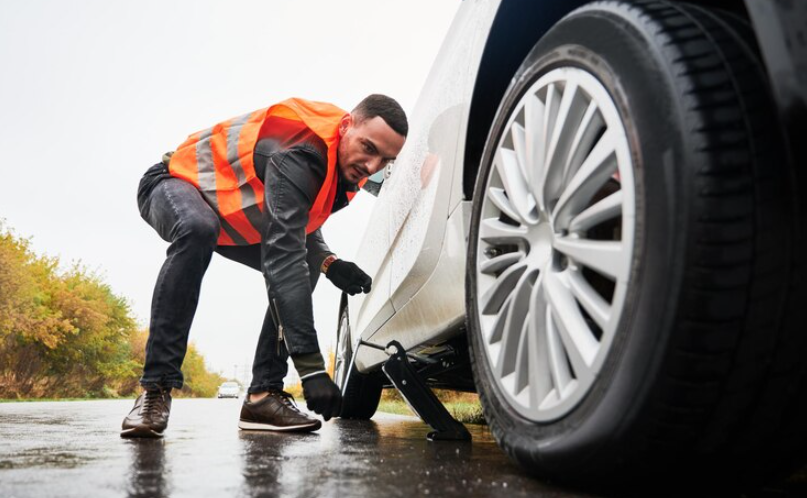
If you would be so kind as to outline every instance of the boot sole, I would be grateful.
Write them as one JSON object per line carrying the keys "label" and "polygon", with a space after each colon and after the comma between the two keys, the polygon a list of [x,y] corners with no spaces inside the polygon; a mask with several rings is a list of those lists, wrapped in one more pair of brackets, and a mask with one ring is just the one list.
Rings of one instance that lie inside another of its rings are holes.
{"label": "boot sole", "polygon": [[163,438],[163,432],[158,432],[152,429],[144,427],[136,427],[121,431],[120,436],[123,438]]}
{"label": "boot sole", "polygon": [[316,423],[296,425],[284,426],[277,426],[265,423],[251,422],[240,420],[238,425],[239,429],[246,430],[259,430],[285,432],[309,432],[317,430],[321,428],[321,424],[318,420],[314,422]]}

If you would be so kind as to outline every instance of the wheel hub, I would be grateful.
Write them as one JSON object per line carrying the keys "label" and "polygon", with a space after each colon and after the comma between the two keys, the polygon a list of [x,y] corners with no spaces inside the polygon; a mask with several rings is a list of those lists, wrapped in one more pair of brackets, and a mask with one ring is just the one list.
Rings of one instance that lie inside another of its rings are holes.
{"label": "wheel hub", "polygon": [[527,258],[528,263],[531,268],[540,269],[546,268],[551,261],[553,254],[554,232],[549,222],[542,222],[528,229],[528,239],[530,246]]}

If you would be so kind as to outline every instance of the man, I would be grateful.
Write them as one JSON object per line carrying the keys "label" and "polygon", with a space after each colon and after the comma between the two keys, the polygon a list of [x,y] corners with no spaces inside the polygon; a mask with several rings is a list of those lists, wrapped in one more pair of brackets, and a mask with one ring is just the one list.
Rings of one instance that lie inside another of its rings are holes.
{"label": "man", "polygon": [[168,423],[172,388],[183,387],[182,365],[203,276],[214,252],[263,272],[270,300],[254,359],[253,378],[241,410],[240,429],[311,431],[322,427],[319,420],[300,411],[283,388],[289,354],[301,378],[307,406],[326,420],[340,413],[341,393],[326,372],[313,323],[311,293],[321,272],[340,289],[350,294],[370,291],[371,279],[356,264],[337,259],[325,243],[319,229],[331,213],[346,206],[366,178],[385,167],[401,151],[409,128],[405,114],[396,101],[383,95],[369,95],[350,114],[330,104],[294,99],[227,121],[193,135],[144,174],[137,193],[141,215],[170,245],[154,289],[144,371],[140,382],[144,390],[123,423],[121,437],[161,437]]}

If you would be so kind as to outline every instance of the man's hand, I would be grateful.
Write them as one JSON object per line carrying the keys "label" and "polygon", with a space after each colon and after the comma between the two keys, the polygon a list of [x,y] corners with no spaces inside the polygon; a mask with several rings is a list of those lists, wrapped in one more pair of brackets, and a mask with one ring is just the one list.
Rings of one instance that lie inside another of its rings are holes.
{"label": "man's hand", "polygon": [[342,396],[340,391],[336,384],[332,381],[327,373],[324,372],[308,377],[302,381],[304,397],[306,401],[308,409],[313,411],[318,414],[322,415],[325,421],[340,414],[341,408]]}
{"label": "man's hand", "polygon": [[329,265],[325,276],[337,287],[350,295],[354,295],[361,292],[368,293],[371,289],[372,279],[354,263],[341,260],[335,260]]}

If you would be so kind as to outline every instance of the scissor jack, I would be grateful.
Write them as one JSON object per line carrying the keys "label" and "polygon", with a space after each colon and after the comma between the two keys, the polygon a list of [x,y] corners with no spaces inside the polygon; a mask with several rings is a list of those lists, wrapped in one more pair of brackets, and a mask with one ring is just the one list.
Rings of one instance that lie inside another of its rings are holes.
{"label": "scissor jack", "polygon": [[435,430],[426,435],[428,440],[471,440],[471,436],[467,429],[459,422],[453,418],[408,360],[405,350],[398,341],[391,341],[384,350],[391,356],[382,366],[382,370],[402,395],[409,406],[422,420]]}

